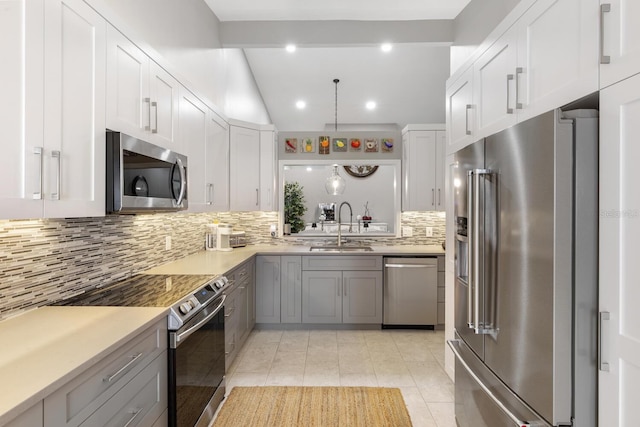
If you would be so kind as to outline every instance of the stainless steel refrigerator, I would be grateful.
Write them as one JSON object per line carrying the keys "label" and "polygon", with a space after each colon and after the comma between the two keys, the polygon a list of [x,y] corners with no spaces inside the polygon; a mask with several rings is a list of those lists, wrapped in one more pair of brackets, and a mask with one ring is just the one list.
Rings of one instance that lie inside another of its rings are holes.
{"label": "stainless steel refrigerator", "polygon": [[457,153],[453,176],[456,234],[455,328],[456,338],[448,343],[456,355],[455,374],[455,414],[459,427],[542,426],[563,426],[592,427],[597,425],[597,329],[598,119],[596,110],[554,110],[526,121],[472,144]]}

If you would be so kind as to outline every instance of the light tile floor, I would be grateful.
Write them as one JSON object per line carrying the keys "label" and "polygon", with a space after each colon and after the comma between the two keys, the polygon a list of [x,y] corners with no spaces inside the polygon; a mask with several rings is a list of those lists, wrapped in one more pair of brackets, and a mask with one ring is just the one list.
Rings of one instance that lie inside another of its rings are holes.
{"label": "light tile floor", "polygon": [[414,427],[455,427],[453,397],[453,384],[444,370],[444,352],[445,344],[444,331],[391,330],[367,331],[338,331],[332,330],[290,331],[254,330],[228,372],[227,377],[227,394],[235,386],[293,385],[298,386],[375,386],[400,388],[409,411]]}

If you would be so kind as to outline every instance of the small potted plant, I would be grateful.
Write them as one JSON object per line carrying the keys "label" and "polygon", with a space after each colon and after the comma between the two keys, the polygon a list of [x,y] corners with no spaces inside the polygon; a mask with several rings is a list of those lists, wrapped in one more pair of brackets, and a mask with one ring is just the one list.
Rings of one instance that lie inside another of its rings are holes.
{"label": "small potted plant", "polygon": [[[305,224],[302,218],[307,209],[304,203],[303,187],[297,182],[285,182],[284,197],[284,220],[285,224],[284,231],[285,234],[296,233],[305,229]],[[287,233],[289,227],[291,233]]]}

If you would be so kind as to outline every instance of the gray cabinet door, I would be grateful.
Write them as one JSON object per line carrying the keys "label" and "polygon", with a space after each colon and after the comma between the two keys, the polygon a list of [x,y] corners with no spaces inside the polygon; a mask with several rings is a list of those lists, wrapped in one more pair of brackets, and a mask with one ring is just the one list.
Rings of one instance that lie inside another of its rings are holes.
{"label": "gray cabinet door", "polygon": [[342,271],[304,271],[302,277],[302,323],[308,323],[329,324],[342,322]]}
{"label": "gray cabinet door", "polygon": [[301,312],[302,314],[302,262],[300,256],[281,256],[281,274],[280,287],[281,285],[280,318],[282,323],[300,323],[302,319]]}
{"label": "gray cabinet door", "polygon": [[383,295],[382,278],[382,273],[378,271],[343,271],[343,315],[342,319],[343,323],[357,323],[382,324],[382,299]]}
{"label": "gray cabinet door", "polygon": [[280,256],[258,256],[256,259],[256,320],[257,323],[280,323],[280,303],[281,299],[280,282]]}

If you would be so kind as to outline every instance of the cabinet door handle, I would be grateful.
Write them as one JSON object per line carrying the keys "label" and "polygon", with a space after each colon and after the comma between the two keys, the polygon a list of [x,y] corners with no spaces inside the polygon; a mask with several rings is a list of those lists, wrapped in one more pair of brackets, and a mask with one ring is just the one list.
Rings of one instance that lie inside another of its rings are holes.
{"label": "cabinet door handle", "polygon": [[[158,110],[157,101],[156,103],[155,101],[150,104],[154,109],[155,115],[154,113],[155,119],[155,124],[151,131],[153,134],[157,134],[158,130]],[[151,125],[151,116],[149,112],[150,118],[149,116],[149,121]]]}
{"label": "cabinet door handle", "polygon": [[441,206],[441,190],[442,189],[438,188],[438,206]]}
{"label": "cabinet door handle", "polygon": [[519,76],[524,73],[524,68],[522,67],[517,67],[516,70],[515,78],[516,94],[516,109],[522,109],[524,104],[520,102],[520,89],[519,91],[520,84],[520,80]]}
{"label": "cabinet door handle", "polygon": [[260,189],[256,188],[256,206],[259,206],[259,190]]}
{"label": "cabinet door handle", "polygon": [[509,106],[510,90],[510,82],[514,80],[514,76],[513,74],[509,74],[507,75],[506,88],[506,113],[509,114],[513,114],[514,110]]}
{"label": "cabinet door handle", "polygon": [[134,356],[130,356],[131,358],[132,359],[114,373],[108,377],[104,378],[103,382],[110,382],[112,381],[138,360],[143,354],[144,353],[138,353],[138,354]]}
{"label": "cabinet door handle", "polygon": [[472,106],[471,104],[467,104],[466,106],[465,115],[465,131],[466,135],[471,135],[471,131],[469,128],[469,110],[471,110]]}
{"label": "cabinet door handle", "polygon": [[432,188],[432,206],[435,206],[435,190],[436,189]]}
{"label": "cabinet door handle", "polygon": [[607,55],[604,55],[604,14],[611,11],[611,4],[605,3],[600,5],[600,32],[599,36],[600,58],[600,64],[610,64],[611,57]]}
{"label": "cabinet door handle", "polygon": [[51,156],[55,159],[57,164],[56,183],[56,188],[55,192],[51,194],[51,200],[60,200],[61,186],[61,152],[58,150],[53,150]]}
{"label": "cabinet door handle", "polygon": [[604,331],[603,327],[605,321],[610,321],[610,313],[605,311],[599,313],[598,326],[598,365],[600,371],[608,372],[610,370],[609,363],[603,361],[603,339]]}
{"label": "cabinet door handle", "polygon": [[347,291],[348,285],[347,287],[346,279],[343,279],[343,296],[346,297],[347,297]]}
{"label": "cabinet door handle", "polygon": [[132,417],[125,423],[123,427],[128,427],[142,411],[142,409],[135,409],[129,412],[130,413],[132,414]]}
{"label": "cabinet door handle", "polygon": [[147,116],[148,120],[146,125],[144,126],[144,130],[146,131],[150,131],[151,129],[151,102],[150,98],[147,97],[143,99],[143,103],[147,104]]}
{"label": "cabinet door handle", "polygon": [[37,158],[38,165],[38,176],[37,180],[38,186],[37,191],[33,193],[33,200],[39,200],[43,199],[43,147],[34,147],[33,154],[39,157]]}
{"label": "cabinet door handle", "polygon": [[207,204],[207,205],[211,205],[213,204],[213,200],[214,184],[212,183],[208,183],[207,186],[208,190],[207,199],[208,197]]}

